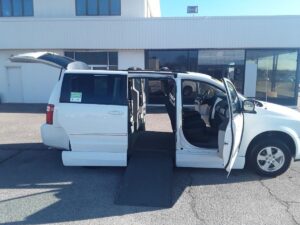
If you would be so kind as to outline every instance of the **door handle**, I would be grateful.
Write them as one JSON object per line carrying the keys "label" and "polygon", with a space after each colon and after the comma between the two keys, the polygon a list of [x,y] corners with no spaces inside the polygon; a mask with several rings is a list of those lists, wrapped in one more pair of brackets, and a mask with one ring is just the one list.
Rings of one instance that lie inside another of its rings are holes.
{"label": "door handle", "polygon": [[110,115],[123,115],[123,112],[119,111],[112,111],[108,112]]}

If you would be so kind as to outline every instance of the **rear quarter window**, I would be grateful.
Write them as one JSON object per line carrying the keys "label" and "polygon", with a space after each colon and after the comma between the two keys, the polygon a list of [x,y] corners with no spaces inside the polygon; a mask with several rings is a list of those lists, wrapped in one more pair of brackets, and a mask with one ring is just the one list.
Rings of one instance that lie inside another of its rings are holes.
{"label": "rear quarter window", "polygon": [[65,74],[63,80],[60,99],[61,103],[101,104],[108,105],[127,105],[127,80],[126,76],[119,75],[91,74]]}

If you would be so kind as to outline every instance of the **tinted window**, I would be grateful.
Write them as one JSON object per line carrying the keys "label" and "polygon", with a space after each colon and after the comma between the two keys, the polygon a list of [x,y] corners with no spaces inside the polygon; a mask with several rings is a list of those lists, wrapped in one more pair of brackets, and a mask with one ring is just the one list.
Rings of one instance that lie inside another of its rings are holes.
{"label": "tinted window", "polygon": [[109,10],[110,12],[109,7],[109,0],[100,0],[99,9],[100,15],[109,15]]}
{"label": "tinted window", "polygon": [[2,0],[1,4],[2,10],[1,8],[2,14],[2,16],[12,16],[12,5],[10,0]]}
{"label": "tinted window", "polygon": [[60,99],[60,102],[65,103],[72,103],[95,104],[120,105],[126,105],[127,93],[127,81],[126,76],[110,75],[84,74],[65,74],[63,81]]}
{"label": "tinted window", "polygon": [[88,9],[87,11],[88,15],[97,15],[98,13],[97,7],[98,1],[96,0],[88,0],[87,5],[88,5]]}
{"label": "tinted window", "polygon": [[107,65],[107,53],[105,52],[76,52],[75,55],[76,60],[85,62],[86,63],[90,65]]}
{"label": "tinted window", "polygon": [[22,16],[33,16],[33,0],[0,0],[0,16],[9,17],[13,16],[17,17]]}
{"label": "tinted window", "polygon": [[92,70],[106,70],[108,69],[113,70],[117,70],[118,68],[118,52],[78,52],[66,51],[64,55],[75,60],[84,62],[90,66]]}
{"label": "tinted window", "polygon": [[86,13],[86,0],[76,0],[76,15],[85,15]]}
{"label": "tinted window", "polygon": [[15,0],[11,1],[13,2],[13,9],[14,7],[13,15],[16,16],[22,16],[22,0]]}
{"label": "tinted window", "polygon": [[94,16],[98,15],[102,16],[119,15],[121,14],[121,1],[119,0],[76,0],[76,15],[81,16]]}
{"label": "tinted window", "polygon": [[253,76],[257,76],[256,83],[256,98],[265,101],[288,105],[296,105],[298,96],[298,81],[297,70],[300,71],[298,67],[299,60],[298,51],[291,49],[275,49],[273,50],[269,49],[264,50],[247,50],[246,58],[247,62],[247,66],[252,66],[256,70]]}
{"label": "tinted window", "polygon": [[234,84],[239,92],[243,93],[244,85],[245,58],[245,50],[229,50],[219,49],[217,50],[199,50],[198,57],[198,71],[212,76],[217,79],[221,79],[225,77],[231,80]]}
{"label": "tinted window", "polygon": [[23,8],[24,16],[33,16],[33,0],[23,0]]}
{"label": "tinted window", "polygon": [[109,52],[109,64],[112,65],[118,65],[118,53],[116,52]]}
{"label": "tinted window", "polygon": [[110,11],[111,15],[120,15],[121,11],[121,7],[120,0],[111,0]]}
{"label": "tinted window", "polygon": [[184,71],[197,71],[197,61],[198,51],[194,50],[150,50],[146,51],[146,68],[148,69],[155,70],[159,70],[163,67],[167,67],[171,70]]}

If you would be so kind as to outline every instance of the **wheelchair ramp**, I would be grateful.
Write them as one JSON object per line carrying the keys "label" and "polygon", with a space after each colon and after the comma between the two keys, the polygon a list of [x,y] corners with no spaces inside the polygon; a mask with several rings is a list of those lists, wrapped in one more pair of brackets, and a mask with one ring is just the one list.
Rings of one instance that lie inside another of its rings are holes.
{"label": "wheelchair ramp", "polygon": [[118,193],[115,202],[117,204],[124,205],[139,206],[162,207],[171,207],[172,203],[172,179],[174,163],[171,155],[163,152],[147,151],[134,151],[131,157]]}

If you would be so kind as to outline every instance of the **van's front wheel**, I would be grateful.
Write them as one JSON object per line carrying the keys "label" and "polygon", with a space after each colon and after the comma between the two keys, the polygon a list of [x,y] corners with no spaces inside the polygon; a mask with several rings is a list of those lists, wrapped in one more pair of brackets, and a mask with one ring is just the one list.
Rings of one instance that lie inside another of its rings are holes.
{"label": "van's front wheel", "polygon": [[291,162],[292,156],[291,152],[287,146],[283,141],[279,140],[267,140],[265,141],[261,141],[261,143],[257,143],[252,149],[252,153],[250,158],[250,162],[253,168],[259,175],[271,177],[275,177],[280,175],[287,171],[289,167]]}

